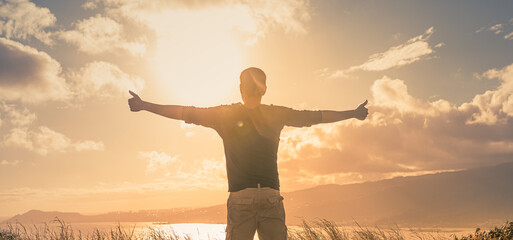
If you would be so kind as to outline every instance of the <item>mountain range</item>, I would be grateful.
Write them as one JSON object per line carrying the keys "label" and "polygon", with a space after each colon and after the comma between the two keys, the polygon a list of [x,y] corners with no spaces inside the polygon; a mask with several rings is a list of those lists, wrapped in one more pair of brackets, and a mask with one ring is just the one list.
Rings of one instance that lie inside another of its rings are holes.
{"label": "mountain range", "polygon": [[[283,193],[285,206],[287,214],[287,224],[294,225],[299,224],[304,220],[327,219],[338,223],[351,225],[356,222],[367,225],[393,225],[415,227],[431,227],[436,226],[451,227],[483,227],[503,224],[507,220],[513,220],[513,161],[494,166],[478,168],[460,171],[409,177],[401,177],[373,182],[343,185],[324,185],[298,191]],[[214,206],[191,209],[175,209],[147,210],[124,212],[114,212],[98,215],[88,216],[77,213],[47,212],[35,210],[10,218],[7,222],[47,222],[53,220],[57,217],[68,222],[102,222],[135,221],[181,223],[226,223],[226,203]]]}

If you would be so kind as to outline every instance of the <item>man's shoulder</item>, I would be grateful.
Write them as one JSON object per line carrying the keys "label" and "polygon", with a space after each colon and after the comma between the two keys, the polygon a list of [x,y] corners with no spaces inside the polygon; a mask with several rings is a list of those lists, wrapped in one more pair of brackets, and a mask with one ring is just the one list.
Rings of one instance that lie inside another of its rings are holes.
{"label": "man's shoulder", "polygon": [[261,107],[266,110],[275,111],[282,111],[291,109],[291,108],[283,106],[271,104],[267,105],[269,104],[262,104]]}
{"label": "man's shoulder", "polygon": [[232,103],[230,104],[225,104],[216,106],[216,108],[220,109],[221,110],[233,110],[238,109],[242,107],[242,104],[240,103]]}
{"label": "man's shoulder", "polygon": [[241,103],[232,103],[230,104],[224,104],[215,106],[205,107],[197,107],[193,106],[193,108],[200,109],[216,109],[220,110],[227,109],[232,109],[237,108],[242,106]]}
{"label": "man's shoulder", "polygon": [[[275,112],[275,113],[279,112],[283,112],[289,110],[291,110],[291,108],[283,106],[271,104],[260,104],[257,109],[259,109],[259,111],[270,112]],[[242,103],[238,102],[237,103],[225,104],[216,106],[210,108],[214,108],[217,109],[221,111],[243,111],[246,109]]]}

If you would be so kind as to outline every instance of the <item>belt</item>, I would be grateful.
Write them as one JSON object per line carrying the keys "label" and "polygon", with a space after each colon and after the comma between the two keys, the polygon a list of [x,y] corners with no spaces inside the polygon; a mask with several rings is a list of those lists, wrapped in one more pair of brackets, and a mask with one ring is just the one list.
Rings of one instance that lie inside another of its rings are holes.
{"label": "belt", "polygon": [[250,186],[240,190],[249,189],[255,189],[259,190],[263,188],[268,188],[273,189],[279,191],[279,189],[277,189],[271,186],[266,184],[262,184],[258,183],[259,184],[254,184],[248,185]]}

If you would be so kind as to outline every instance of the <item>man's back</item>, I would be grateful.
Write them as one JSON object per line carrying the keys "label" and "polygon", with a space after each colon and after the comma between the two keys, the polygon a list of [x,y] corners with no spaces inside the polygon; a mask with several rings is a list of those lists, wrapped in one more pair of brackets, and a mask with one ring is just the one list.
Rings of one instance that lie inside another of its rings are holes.
{"label": "man's back", "polygon": [[321,114],[317,111],[299,111],[284,107],[261,104],[253,108],[247,108],[242,104],[225,105],[207,108],[183,107],[183,118],[185,122],[197,124],[215,129],[223,140],[225,151],[229,191],[233,192],[248,188],[256,188],[259,183],[261,187],[268,187],[279,190],[279,181],[277,165],[277,155],[280,133],[284,126],[308,126],[321,122]]}

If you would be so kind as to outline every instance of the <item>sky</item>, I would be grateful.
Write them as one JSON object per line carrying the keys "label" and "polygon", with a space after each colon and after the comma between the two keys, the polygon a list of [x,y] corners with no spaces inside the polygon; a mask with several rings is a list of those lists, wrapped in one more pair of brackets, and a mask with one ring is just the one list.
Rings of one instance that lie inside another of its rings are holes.
{"label": "sky", "polygon": [[266,71],[268,89],[262,103],[314,110],[351,110],[368,99],[369,116],[365,121],[351,120],[305,128],[283,128],[278,156],[281,191],[286,192],[308,188],[323,184],[346,184],[459,170],[492,165],[513,160],[513,1],[459,0],[454,1],[302,0],[265,1],[221,0],[204,1],[168,0],[143,1],[133,0],[78,0],[68,1],[46,0],[0,0],[0,216],[12,216],[33,209],[52,211],[68,211],[92,214],[112,211],[206,206],[224,203],[228,194],[222,141],[213,130],[144,112],[130,113],[127,102],[129,90],[137,92],[143,100],[157,103],[206,107],[240,102],[239,73],[247,67],[258,67]]}

